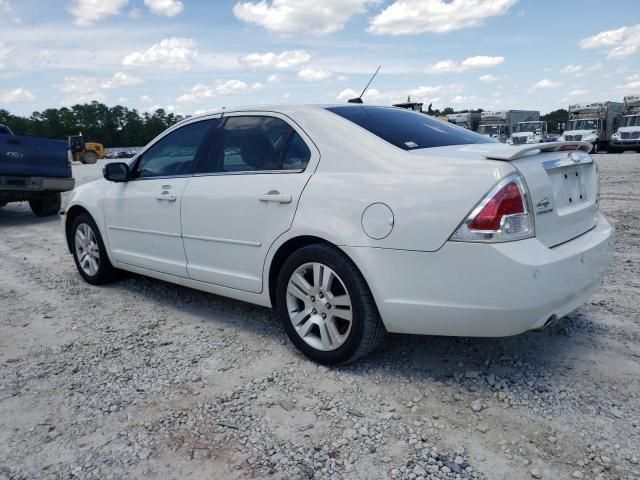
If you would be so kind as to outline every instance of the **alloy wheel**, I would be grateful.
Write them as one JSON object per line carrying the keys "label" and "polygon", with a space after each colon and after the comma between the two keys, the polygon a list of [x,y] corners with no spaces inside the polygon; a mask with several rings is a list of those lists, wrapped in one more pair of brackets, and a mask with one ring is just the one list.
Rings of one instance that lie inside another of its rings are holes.
{"label": "alloy wheel", "polygon": [[291,276],[287,288],[286,300],[289,317],[295,330],[302,340],[313,348],[322,351],[333,351],[342,346],[347,340],[352,327],[353,308],[351,298],[341,278],[330,267],[318,262],[304,264],[297,268]]}
{"label": "alloy wheel", "polygon": [[80,267],[85,274],[94,277],[98,272],[100,261],[99,247],[94,233],[91,227],[85,223],[80,223],[76,229],[75,238],[75,244],[76,254]]}

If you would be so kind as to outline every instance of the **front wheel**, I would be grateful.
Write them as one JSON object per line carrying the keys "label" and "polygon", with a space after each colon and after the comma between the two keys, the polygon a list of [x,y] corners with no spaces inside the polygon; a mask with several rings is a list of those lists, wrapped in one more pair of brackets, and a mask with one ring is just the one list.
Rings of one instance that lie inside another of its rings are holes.
{"label": "front wheel", "polygon": [[114,280],[117,275],[117,270],[112,266],[106,253],[105,247],[98,228],[93,219],[87,214],[82,214],[74,219],[71,232],[72,236],[72,248],[74,260],[77,268],[84,280],[91,284],[96,285],[108,283]]}
{"label": "front wheel", "polygon": [[285,330],[293,344],[309,358],[326,365],[346,364],[366,355],[378,345],[384,333],[384,328],[371,293],[361,273],[346,255],[337,248],[327,245],[318,244],[305,247],[293,253],[286,261],[279,274],[276,293],[277,309]]}
{"label": "front wheel", "polygon": [[94,164],[97,162],[98,158],[97,154],[95,152],[89,151],[84,154],[82,161],[82,163],[87,164]]}
{"label": "front wheel", "polygon": [[59,213],[61,208],[61,193],[54,193],[52,194],[44,194],[37,198],[29,200],[29,204],[32,211],[37,217],[44,217],[53,215]]}

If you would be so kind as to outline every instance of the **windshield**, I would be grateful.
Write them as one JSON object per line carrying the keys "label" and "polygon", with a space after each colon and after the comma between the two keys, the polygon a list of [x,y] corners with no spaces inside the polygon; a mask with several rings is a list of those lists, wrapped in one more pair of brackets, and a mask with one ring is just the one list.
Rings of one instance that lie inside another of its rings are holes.
{"label": "windshield", "polygon": [[623,116],[621,126],[623,127],[636,126],[640,126],[640,115],[637,115],[633,116]]}
{"label": "windshield", "polygon": [[543,122],[524,122],[516,124],[514,131],[515,133],[524,132],[541,132],[543,128]]}
{"label": "windshield", "polygon": [[482,135],[498,135],[500,132],[501,126],[497,125],[481,125],[478,129],[478,133]]}
{"label": "windshield", "polygon": [[580,120],[575,120],[569,121],[567,125],[566,130],[598,130],[598,119],[582,119]]}
{"label": "windshield", "polygon": [[371,133],[392,144],[405,150],[411,150],[443,146],[483,143],[489,143],[493,141],[475,133],[447,122],[435,119],[425,114],[397,107],[361,106],[347,106],[329,107],[327,110],[344,118],[367,130]]}

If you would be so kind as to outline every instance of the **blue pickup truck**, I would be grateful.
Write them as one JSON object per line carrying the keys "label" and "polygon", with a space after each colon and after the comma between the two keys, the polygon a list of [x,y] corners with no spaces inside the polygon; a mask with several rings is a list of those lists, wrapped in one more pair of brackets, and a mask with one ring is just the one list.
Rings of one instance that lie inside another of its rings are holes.
{"label": "blue pickup truck", "polygon": [[71,157],[67,141],[46,138],[14,135],[9,127],[0,124],[0,208],[11,202],[28,201],[32,211],[38,217],[53,215],[59,212],[61,207],[61,192],[72,190],[75,182],[72,176],[71,163]]}

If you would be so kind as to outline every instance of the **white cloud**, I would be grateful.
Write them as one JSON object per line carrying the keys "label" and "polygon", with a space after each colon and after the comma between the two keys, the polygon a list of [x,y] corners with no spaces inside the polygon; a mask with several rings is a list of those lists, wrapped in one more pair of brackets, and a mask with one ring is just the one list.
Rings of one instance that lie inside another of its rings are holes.
{"label": "white cloud", "polygon": [[10,4],[8,0],[0,0],[0,12],[7,13],[11,13],[12,11],[11,5]]}
{"label": "white cloud", "polygon": [[499,77],[489,74],[484,74],[486,75],[481,75],[478,79],[479,81],[486,82],[495,82],[500,80]]}
{"label": "white cloud", "polygon": [[29,90],[22,88],[16,88],[16,89],[9,91],[0,94],[0,103],[7,103],[5,104],[20,102],[26,102],[32,101],[36,98]]}
{"label": "white cloud", "polygon": [[102,102],[106,100],[106,96],[100,90],[100,84],[99,80],[93,77],[79,76],[66,76],[61,84],[57,86],[59,91],[70,95],[61,102],[64,104],[87,103],[95,100]]}
{"label": "white cloud", "polygon": [[174,71],[190,71],[197,59],[196,41],[189,38],[172,37],[162,40],[143,52],[135,52],[128,55],[123,59],[123,65],[130,67],[140,67],[157,68]]}
{"label": "white cloud", "polygon": [[283,79],[284,77],[281,75],[275,74],[271,74],[267,79],[267,83],[274,84],[280,83]]}
{"label": "white cloud", "polygon": [[634,74],[625,78],[626,83],[615,87],[617,91],[618,90],[624,91],[625,94],[634,93],[640,93],[640,74]]}
{"label": "white cloud", "polygon": [[176,101],[179,103],[191,103],[206,99],[213,98],[219,95],[235,95],[242,94],[250,90],[255,91],[262,89],[263,85],[258,82],[249,87],[245,82],[238,80],[228,80],[224,81],[218,81],[211,85],[207,85],[200,83],[186,90]]}
{"label": "white cloud", "polygon": [[562,82],[557,82],[546,79],[542,79],[544,80],[539,81],[533,85],[532,86],[530,90],[531,91],[542,89],[547,89],[556,88],[562,85]]}
{"label": "white cloud", "polygon": [[151,97],[150,97],[147,95],[143,95],[140,97],[140,101],[144,103],[151,103],[152,101]]}
{"label": "white cloud", "polygon": [[129,0],[74,0],[68,10],[75,18],[75,24],[82,27],[94,25],[94,23],[110,16],[118,15],[124,7],[128,6]]}
{"label": "white cloud", "polygon": [[273,33],[284,35],[307,33],[314,35],[323,35],[341,30],[351,17],[357,14],[364,13],[369,5],[376,4],[378,0],[270,0],[237,2],[232,10],[236,17],[245,22],[263,27]]}
{"label": "white cloud", "polygon": [[[441,86],[419,86],[411,89],[401,90],[381,91],[377,89],[373,88],[367,90],[363,98],[366,102],[377,102],[389,104],[392,103],[404,102],[410,96],[413,101],[435,102],[440,99],[434,95],[441,93],[445,88]],[[339,101],[345,101],[359,96],[361,92],[350,88],[346,88],[339,92],[335,99]],[[457,85],[452,85],[451,89],[457,89]]]}
{"label": "white cloud", "polygon": [[308,62],[312,58],[310,54],[303,50],[294,50],[292,51],[285,51],[279,54],[276,54],[272,52],[260,53],[252,53],[239,59],[240,63],[245,66],[253,69],[262,68],[267,68],[286,69],[301,65]]}
{"label": "white cloud", "polygon": [[297,76],[300,80],[311,82],[327,80],[333,75],[331,71],[325,70],[320,70],[307,68],[298,72]]}
{"label": "white cloud", "polygon": [[440,61],[434,64],[427,65],[425,68],[425,73],[433,74],[460,73],[471,69],[492,68],[504,63],[505,58],[501,56],[472,56],[474,57],[469,57],[460,63],[449,59]]}
{"label": "white cloud", "polygon": [[408,91],[407,94],[413,97],[420,98],[429,97],[433,96],[437,92],[441,91],[442,87],[438,86],[420,86],[415,88]]}
{"label": "white cloud", "polygon": [[115,88],[132,86],[139,85],[143,83],[143,79],[134,75],[124,72],[117,72],[113,75],[112,79],[102,84],[102,88]]}
{"label": "white cloud", "polygon": [[183,11],[184,5],[182,1],[178,0],[144,0],[145,5],[154,13],[160,15],[164,15],[169,17],[173,17],[177,15]]}
{"label": "white cloud", "polygon": [[427,32],[441,33],[471,27],[475,27],[483,24],[484,20],[490,17],[504,15],[518,0],[397,0],[385,9],[371,20],[368,31],[376,34],[403,35],[417,34]]}
{"label": "white cloud", "polygon": [[635,53],[640,47],[640,24],[631,26],[627,26],[616,29],[601,32],[595,35],[583,39],[577,44],[583,49],[600,49],[604,51],[608,51],[607,58],[614,58],[624,57]]}
{"label": "white cloud", "polygon": [[128,99],[125,97],[119,97],[118,100],[118,104],[126,104],[128,103]]}
{"label": "white cloud", "polygon": [[583,70],[583,65],[578,65],[570,64],[560,69],[560,73],[572,74],[580,72]]}
{"label": "white cloud", "polygon": [[255,92],[263,90],[266,87],[260,82],[256,82],[252,84],[249,90],[253,92]]}
{"label": "white cloud", "polygon": [[341,81],[345,81],[349,80],[349,77],[345,75],[338,75],[336,78],[336,80]]}
{"label": "white cloud", "polygon": [[7,47],[4,43],[0,42],[0,69],[4,68],[4,61],[6,60],[13,49],[12,47]]}
{"label": "white cloud", "polygon": [[573,89],[575,90],[571,90],[568,94],[569,97],[572,97],[583,96],[591,92],[587,89]]}

